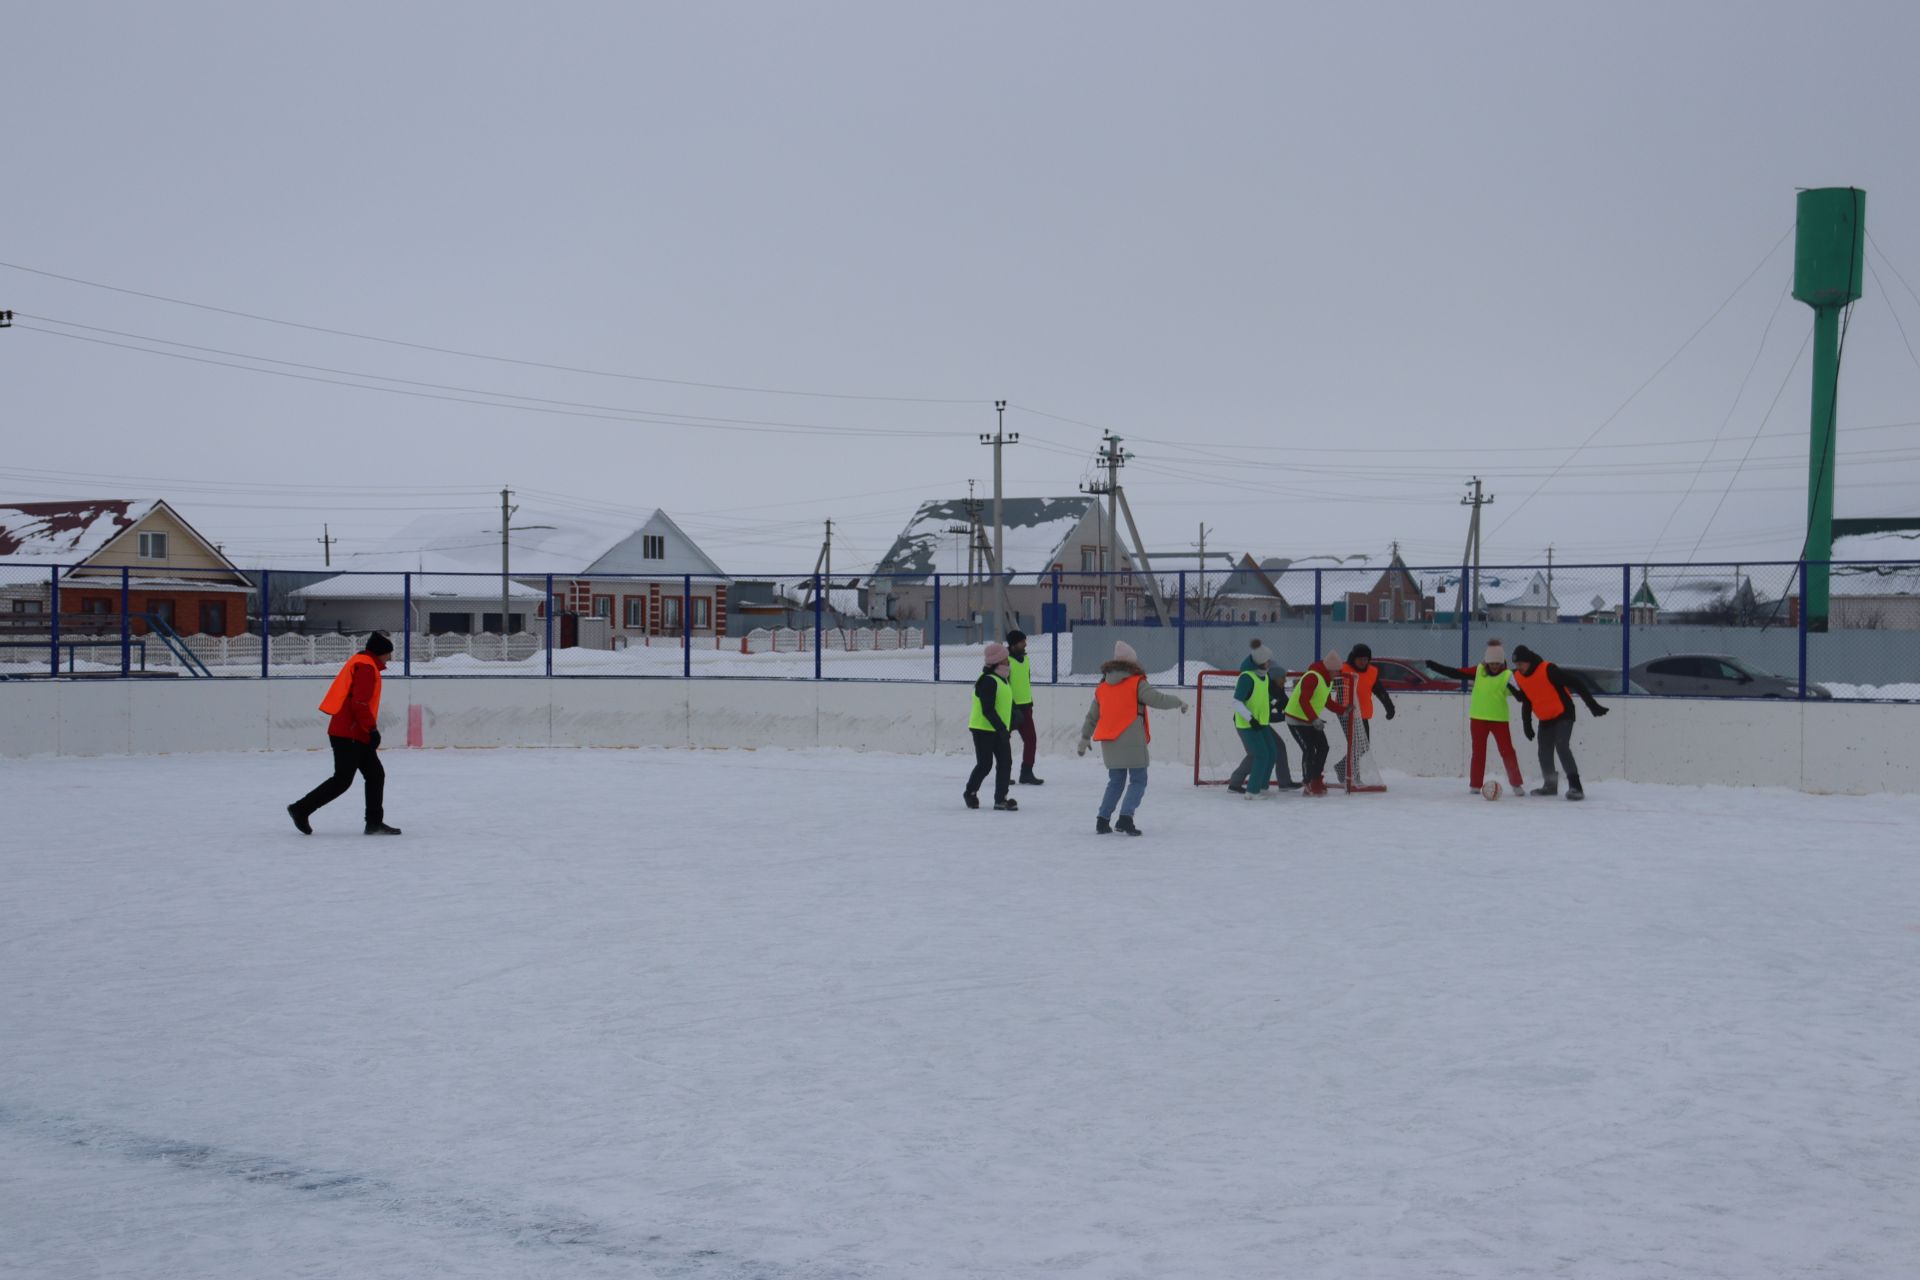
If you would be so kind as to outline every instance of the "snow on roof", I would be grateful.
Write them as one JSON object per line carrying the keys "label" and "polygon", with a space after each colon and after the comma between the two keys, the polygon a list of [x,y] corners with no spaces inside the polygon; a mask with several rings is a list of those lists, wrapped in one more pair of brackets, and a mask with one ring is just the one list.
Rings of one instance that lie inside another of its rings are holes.
{"label": "snow on roof", "polygon": [[1497,607],[1514,608],[1559,609],[1558,594],[1550,589],[1544,572],[1536,571],[1521,585],[1512,572],[1495,581],[1482,584],[1486,605]]}
{"label": "snow on roof", "polygon": [[61,564],[77,564],[95,555],[110,541],[160,505],[158,499],[123,499],[0,504],[0,562],[40,561]]}
{"label": "snow on roof", "polygon": [[[289,598],[296,603],[348,600],[400,600],[406,587],[399,572],[378,573],[348,573],[325,579],[289,593]],[[497,603],[501,598],[501,582],[497,569],[492,576],[452,576],[414,573],[411,580],[411,598],[415,601],[450,600]],[[508,595],[515,600],[543,600],[546,592],[509,579]]]}
{"label": "snow on roof", "polygon": [[[1002,522],[1004,530],[1003,566],[1006,572],[1025,575],[1049,572],[1053,563],[1061,563],[1070,572],[1081,567],[1077,548],[1062,552],[1063,543],[1098,501],[1092,495],[1068,497],[1004,499]],[[967,499],[930,500],[922,504],[874,570],[875,575],[923,576],[933,573],[966,572],[966,534],[949,532],[955,524],[964,528],[969,524]],[[977,499],[979,517],[986,525],[991,540],[992,505],[990,500]],[[1123,556],[1120,568],[1131,561]]]}
{"label": "snow on roof", "polygon": [[[1920,529],[1906,529],[1847,536],[1834,540],[1829,592],[1834,596],[1863,597],[1920,595]],[[1839,561],[1866,561],[1878,563],[1843,564]]]}
{"label": "snow on roof", "polygon": [[[712,575],[720,571],[664,513],[657,509],[646,518],[521,506],[511,515],[509,569],[518,576],[551,573],[582,577],[646,532],[678,535],[667,540],[669,559],[639,563],[619,569],[604,565],[604,572],[638,572],[668,576],[685,574]],[[424,513],[369,550],[334,554],[338,568],[382,572],[499,573],[501,557],[500,515],[497,508]],[[304,556],[297,567],[312,569],[311,559]]]}

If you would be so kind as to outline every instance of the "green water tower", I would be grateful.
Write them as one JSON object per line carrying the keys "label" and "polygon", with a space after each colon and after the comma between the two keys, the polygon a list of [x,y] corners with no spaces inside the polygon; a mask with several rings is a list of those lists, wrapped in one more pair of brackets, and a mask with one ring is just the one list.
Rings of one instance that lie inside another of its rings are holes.
{"label": "green water tower", "polygon": [[1798,193],[1793,297],[1815,309],[1807,537],[1803,555],[1807,562],[1802,605],[1809,629],[1825,631],[1828,623],[1834,480],[1837,449],[1836,422],[1840,319],[1844,310],[1862,295],[1865,191],[1849,187],[1802,190]]}

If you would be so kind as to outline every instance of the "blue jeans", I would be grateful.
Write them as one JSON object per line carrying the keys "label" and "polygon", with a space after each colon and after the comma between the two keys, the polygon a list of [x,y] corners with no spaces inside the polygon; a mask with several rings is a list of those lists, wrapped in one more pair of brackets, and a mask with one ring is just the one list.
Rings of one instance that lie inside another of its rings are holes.
{"label": "blue jeans", "polygon": [[1148,783],[1148,768],[1143,767],[1132,769],[1108,769],[1109,778],[1099,813],[1101,818],[1111,818],[1117,805],[1122,817],[1130,817],[1136,812]]}

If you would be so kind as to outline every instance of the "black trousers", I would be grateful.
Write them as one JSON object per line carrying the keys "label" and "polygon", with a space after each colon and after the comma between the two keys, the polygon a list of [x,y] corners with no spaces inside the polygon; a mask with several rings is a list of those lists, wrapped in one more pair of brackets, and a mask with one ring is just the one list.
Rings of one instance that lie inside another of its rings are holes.
{"label": "black trousers", "polygon": [[385,773],[377,752],[372,745],[343,737],[329,736],[335,765],[333,775],[296,803],[303,813],[309,814],[343,795],[350,789],[356,772],[364,778],[365,820],[369,825],[384,822],[383,799]]}
{"label": "black trousers", "polygon": [[1010,735],[1004,732],[971,729],[976,753],[976,765],[969,778],[966,791],[970,795],[976,795],[982,782],[990,770],[995,774],[995,801],[1007,799],[1011,778],[1012,759]]}
{"label": "black trousers", "polygon": [[1536,735],[1540,766],[1543,778],[1552,779],[1556,776],[1555,759],[1556,754],[1570,783],[1577,783],[1579,779],[1578,767],[1570,748],[1570,742],[1574,721],[1571,716],[1563,716],[1554,720],[1539,722],[1536,728]]}
{"label": "black trousers", "polygon": [[1330,751],[1330,747],[1324,727],[1317,724],[1310,726],[1290,721],[1288,726],[1290,733],[1302,750],[1302,776],[1304,781],[1311,782],[1322,778]]}

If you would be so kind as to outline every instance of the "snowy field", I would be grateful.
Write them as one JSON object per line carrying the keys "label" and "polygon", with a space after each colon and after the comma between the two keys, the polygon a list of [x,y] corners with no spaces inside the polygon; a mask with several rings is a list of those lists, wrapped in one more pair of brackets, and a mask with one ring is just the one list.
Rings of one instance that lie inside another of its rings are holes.
{"label": "snowy field", "polygon": [[823,752],[389,751],[391,841],[358,836],[358,791],[294,834],[281,808],[326,773],[318,753],[1,763],[0,1274],[43,1280],[508,1277],[1281,1277],[1911,1277],[1920,1251],[1920,800],[1596,784],[1587,801],[1479,801],[1460,782],[1396,779],[1388,796],[1244,801],[1157,767],[1135,840],[1091,833],[1099,768],[1053,760],[1017,815],[960,808],[961,761]]}

